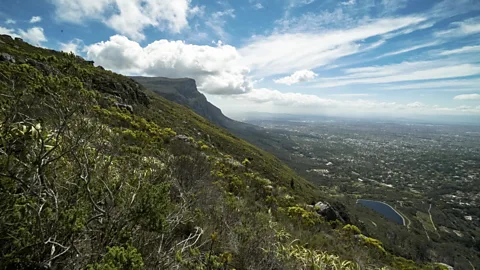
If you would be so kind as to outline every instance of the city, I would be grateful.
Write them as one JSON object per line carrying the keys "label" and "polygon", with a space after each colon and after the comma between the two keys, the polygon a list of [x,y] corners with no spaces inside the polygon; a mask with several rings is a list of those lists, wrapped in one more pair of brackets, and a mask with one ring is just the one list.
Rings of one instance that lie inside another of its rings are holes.
{"label": "city", "polygon": [[[479,265],[478,252],[467,247],[479,246],[480,189],[478,182],[480,178],[480,148],[478,144],[480,140],[480,127],[472,125],[425,124],[420,122],[363,120],[336,118],[322,118],[297,120],[285,118],[272,120],[258,120],[252,119],[247,122],[264,127],[270,135],[276,137],[282,148],[290,150],[275,154],[309,180],[324,187],[326,193],[337,197],[351,208],[358,210],[357,216],[369,232],[382,240],[389,240],[392,248],[405,252],[415,246],[410,256],[438,260],[446,258],[452,263],[462,261],[464,266]],[[375,214],[359,207],[353,207],[357,199],[367,199],[381,201],[389,204],[406,219],[406,229],[387,221],[383,222]],[[386,223],[385,228],[381,228],[380,223]]]}

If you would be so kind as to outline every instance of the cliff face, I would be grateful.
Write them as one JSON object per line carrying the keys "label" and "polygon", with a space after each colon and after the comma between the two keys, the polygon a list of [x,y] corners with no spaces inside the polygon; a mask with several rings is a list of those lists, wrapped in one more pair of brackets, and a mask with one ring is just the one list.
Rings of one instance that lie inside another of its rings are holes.
{"label": "cliff face", "polygon": [[188,78],[184,78],[174,79],[162,77],[130,77],[147,88],[167,99],[176,103],[186,106],[213,123],[221,127],[228,129],[233,132],[238,129],[243,127],[244,128],[250,125],[233,120],[225,116],[220,109],[209,102],[203,94],[198,91],[195,80]]}

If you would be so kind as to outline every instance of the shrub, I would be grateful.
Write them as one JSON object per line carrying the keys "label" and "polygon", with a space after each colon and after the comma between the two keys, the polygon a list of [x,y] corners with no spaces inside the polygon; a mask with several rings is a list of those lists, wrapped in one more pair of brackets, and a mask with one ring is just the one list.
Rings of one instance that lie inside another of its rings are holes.
{"label": "shrub", "polygon": [[89,270],[111,270],[130,269],[134,270],[143,268],[144,263],[141,254],[132,246],[128,245],[126,249],[123,247],[113,246],[115,247],[107,247],[107,252],[100,262],[92,265],[88,265],[87,268]]}
{"label": "shrub", "polygon": [[361,234],[361,233],[360,229],[356,226],[354,225],[349,224],[345,225],[342,229],[343,231],[354,234],[354,235]]}

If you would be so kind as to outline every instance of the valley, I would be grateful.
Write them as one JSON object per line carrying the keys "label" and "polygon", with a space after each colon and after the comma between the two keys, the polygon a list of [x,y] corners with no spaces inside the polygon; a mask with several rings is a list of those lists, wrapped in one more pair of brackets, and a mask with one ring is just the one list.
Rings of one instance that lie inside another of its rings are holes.
{"label": "valley", "polygon": [[[352,215],[357,217],[369,233],[390,244],[389,247],[407,256],[417,258],[441,261],[454,266],[459,269],[471,269],[469,265],[480,265],[480,208],[480,188],[478,184],[480,177],[480,128],[474,125],[446,124],[431,124],[418,122],[365,120],[337,118],[331,117],[298,120],[294,117],[267,120],[247,119],[248,123],[264,127],[266,132],[282,143],[277,147],[289,150],[275,152],[279,157],[307,179],[323,187],[327,193],[337,197],[347,205]],[[404,217],[406,226],[400,226],[365,208],[355,204],[358,199],[381,201],[390,205]]]}

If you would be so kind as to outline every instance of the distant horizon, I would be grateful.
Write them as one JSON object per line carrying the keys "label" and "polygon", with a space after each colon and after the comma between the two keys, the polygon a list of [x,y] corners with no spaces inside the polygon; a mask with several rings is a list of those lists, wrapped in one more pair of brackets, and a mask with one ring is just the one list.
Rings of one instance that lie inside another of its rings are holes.
{"label": "distant horizon", "polygon": [[477,124],[480,129],[480,116],[447,115],[439,116],[426,115],[408,116],[388,116],[376,114],[364,115],[340,115],[318,114],[302,114],[274,112],[257,112],[252,111],[236,114],[224,114],[230,118],[238,121],[251,120],[275,120],[264,116],[276,117],[274,119],[285,120],[303,120],[307,121],[312,120],[317,120],[321,118],[337,118],[349,120],[373,120],[377,121],[381,120],[395,122],[413,121],[428,124],[436,124],[459,125],[465,124],[470,126]]}

